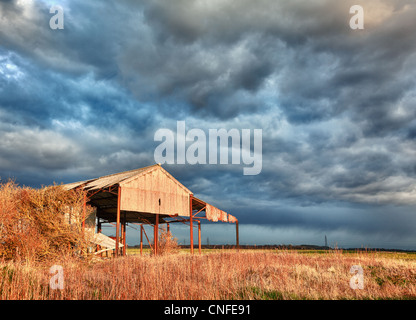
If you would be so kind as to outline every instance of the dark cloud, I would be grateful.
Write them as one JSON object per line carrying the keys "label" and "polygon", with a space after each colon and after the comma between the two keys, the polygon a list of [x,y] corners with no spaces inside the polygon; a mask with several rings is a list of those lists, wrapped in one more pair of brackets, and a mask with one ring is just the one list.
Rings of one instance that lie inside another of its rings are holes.
{"label": "dark cloud", "polygon": [[272,208],[265,205],[261,205],[262,211],[262,215],[257,215],[243,207],[235,206],[240,214],[239,221],[243,224],[263,225],[265,227],[273,228],[277,226],[281,228],[291,228],[301,226],[306,230],[315,230],[319,232],[332,231],[338,230],[339,231],[363,234],[370,236],[377,234],[386,236],[399,235],[406,237],[413,235],[413,230],[409,222],[415,222],[416,218],[410,213],[406,207],[398,207],[390,206],[377,208],[365,206],[353,206],[340,203],[335,206],[318,206],[301,207],[284,202],[277,207]]}
{"label": "dark cloud", "polygon": [[152,137],[158,128],[176,129],[176,120],[186,120],[188,128],[201,128],[207,132],[210,128],[261,128],[263,132],[263,170],[259,176],[242,176],[243,165],[171,165],[165,167],[198,195],[240,217],[244,223],[263,227],[267,225],[323,231],[328,229],[346,233],[407,235],[414,219],[409,213],[415,204],[416,94],[416,62],[414,37],[416,5],[408,0],[373,0],[365,2],[365,29],[354,31],[349,28],[349,9],[353,1],[239,1],[135,1],[125,0],[116,2],[64,1],[65,30],[50,30],[49,1],[0,1],[0,174],[1,178],[18,177],[19,182],[36,186],[54,181],[69,182],[152,164],[156,143]]}

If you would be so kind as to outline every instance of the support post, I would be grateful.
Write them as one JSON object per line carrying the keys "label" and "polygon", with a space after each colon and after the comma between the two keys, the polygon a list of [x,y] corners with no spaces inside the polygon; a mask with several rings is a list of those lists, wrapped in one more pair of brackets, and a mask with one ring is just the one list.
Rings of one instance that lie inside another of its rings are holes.
{"label": "support post", "polygon": [[194,253],[193,249],[193,218],[192,201],[193,195],[190,195],[190,251],[192,255]]}
{"label": "support post", "polygon": [[143,226],[141,223],[140,228],[140,255],[144,254],[143,253],[143,239],[142,241],[143,235]]}
{"label": "support post", "polygon": [[[97,234],[101,233],[102,231],[101,222],[99,216],[97,219]],[[101,246],[100,245],[96,245],[96,249],[97,253],[99,251],[101,251]],[[102,256],[102,252],[100,254],[100,256]]]}
{"label": "support post", "polygon": [[[124,224],[122,219],[121,218],[120,216],[120,241],[121,245],[123,243],[124,235]],[[123,254],[123,250],[121,246],[120,251],[121,255]]]}
{"label": "support post", "polygon": [[159,231],[158,233],[159,225],[159,214],[156,214],[155,220],[154,231],[154,252],[156,256],[158,252],[158,239]]}
{"label": "support post", "polygon": [[199,254],[201,254],[201,224],[199,219],[198,221],[198,246]]}
{"label": "support post", "polygon": [[237,251],[239,251],[239,230],[238,219],[236,222],[236,243]]}
{"label": "support post", "polygon": [[116,228],[116,245],[115,251],[116,249],[115,256],[118,257],[119,255],[119,251],[120,233],[120,213],[121,205],[120,207],[121,201],[121,186],[119,186],[118,190],[117,209]]}
{"label": "support post", "polygon": [[126,256],[126,214],[124,211],[124,216],[122,226],[122,244],[123,242],[122,255],[125,256]]}

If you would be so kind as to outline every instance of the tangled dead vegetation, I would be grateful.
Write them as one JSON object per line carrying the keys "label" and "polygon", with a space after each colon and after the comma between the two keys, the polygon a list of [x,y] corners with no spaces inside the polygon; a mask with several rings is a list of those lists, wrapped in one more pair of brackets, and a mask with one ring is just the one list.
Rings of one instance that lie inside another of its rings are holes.
{"label": "tangled dead vegetation", "polygon": [[87,207],[85,213],[83,209],[84,194],[79,190],[66,191],[62,186],[57,185],[35,189],[27,187],[19,187],[14,181],[10,181],[0,184],[0,257],[7,260],[31,260],[36,261],[63,256],[79,255],[86,251],[89,244],[88,238],[89,234],[83,231],[82,220],[92,212],[92,208]]}

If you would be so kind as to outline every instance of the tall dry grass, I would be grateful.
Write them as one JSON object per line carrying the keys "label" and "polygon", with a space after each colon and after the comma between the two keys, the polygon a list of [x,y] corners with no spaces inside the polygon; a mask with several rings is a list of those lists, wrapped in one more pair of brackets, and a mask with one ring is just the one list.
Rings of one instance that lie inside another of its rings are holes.
{"label": "tall dry grass", "polygon": [[[257,251],[241,252],[229,252],[225,251],[193,256],[182,253],[159,256],[131,256],[92,263],[82,262],[61,261],[64,272],[64,290],[51,290],[49,286],[50,274],[48,264],[32,266],[8,262],[0,263],[0,299],[164,299],[350,299],[416,299],[416,262],[412,259],[406,260],[373,253],[363,253],[347,254],[340,252],[332,252],[306,255],[291,251],[261,252]],[[349,284],[351,278],[350,269],[352,265],[360,265],[364,271],[364,289],[353,290]]]}
{"label": "tall dry grass", "polygon": [[[15,260],[35,261],[49,259],[53,259],[85,251],[89,244],[87,238],[88,234],[83,232],[81,225],[84,218],[83,206],[84,196],[82,192],[74,190],[68,191],[57,185],[38,189],[17,186],[13,181],[0,184],[0,258]],[[91,208],[87,207],[86,217],[90,214]]]}

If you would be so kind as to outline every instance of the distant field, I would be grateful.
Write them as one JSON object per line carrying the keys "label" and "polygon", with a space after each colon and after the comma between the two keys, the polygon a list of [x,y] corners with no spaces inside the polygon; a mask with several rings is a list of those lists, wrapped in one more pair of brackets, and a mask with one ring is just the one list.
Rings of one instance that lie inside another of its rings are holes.
{"label": "distant field", "polygon": [[[324,255],[336,253],[340,253],[344,255],[353,255],[364,254],[376,256],[382,258],[404,260],[412,260],[416,261],[416,252],[411,251],[407,252],[368,250],[359,251],[355,250],[346,250],[342,249],[334,250],[309,250],[286,250],[286,252],[294,252],[299,254],[316,256],[317,255]],[[285,252],[285,250],[271,249],[240,249],[240,252],[246,252],[244,253],[253,252],[270,252],[274,253],[279,252]],[[202,248],[202,254],[225,252],[229,251],[232,252],[236,252],[236,249],[206,249]],[[140,249],[138,248],[132,247],[127,249],[127,254],[132,256],[136,255],[140,255]],[[179,253],[187,254],[191,250],[188,248],[179,249]],[[151,248],[143,248],[143,255],[147,255],[151,253]],[[196,247],[194,251],[197,256],[198,252]]]}
{"label": "distant field", "polygon": [[[32,265],[17,263],[0,262],[0,299],[190,299],[194,300],[199,299],[416,299],[416,253],[381,252],[360,252],[336,250],[239,250],[203,250],[203,254],[190,255],[189,250],[182,250],[174,254],[156,257],[151,256],[149,249],[145,249],[143,256],[138,255],[139,249],[128,249],[128,256],[123,258],[80,262],[69,261]],[[62,264],[64,273],[65,285],[63,290],[52,290],[49,286],[50,275],[48,271],[51,264]],[[362,267],[362,288],[352,289],[349,282],[353,276],[350,272],[352,266]]]}

